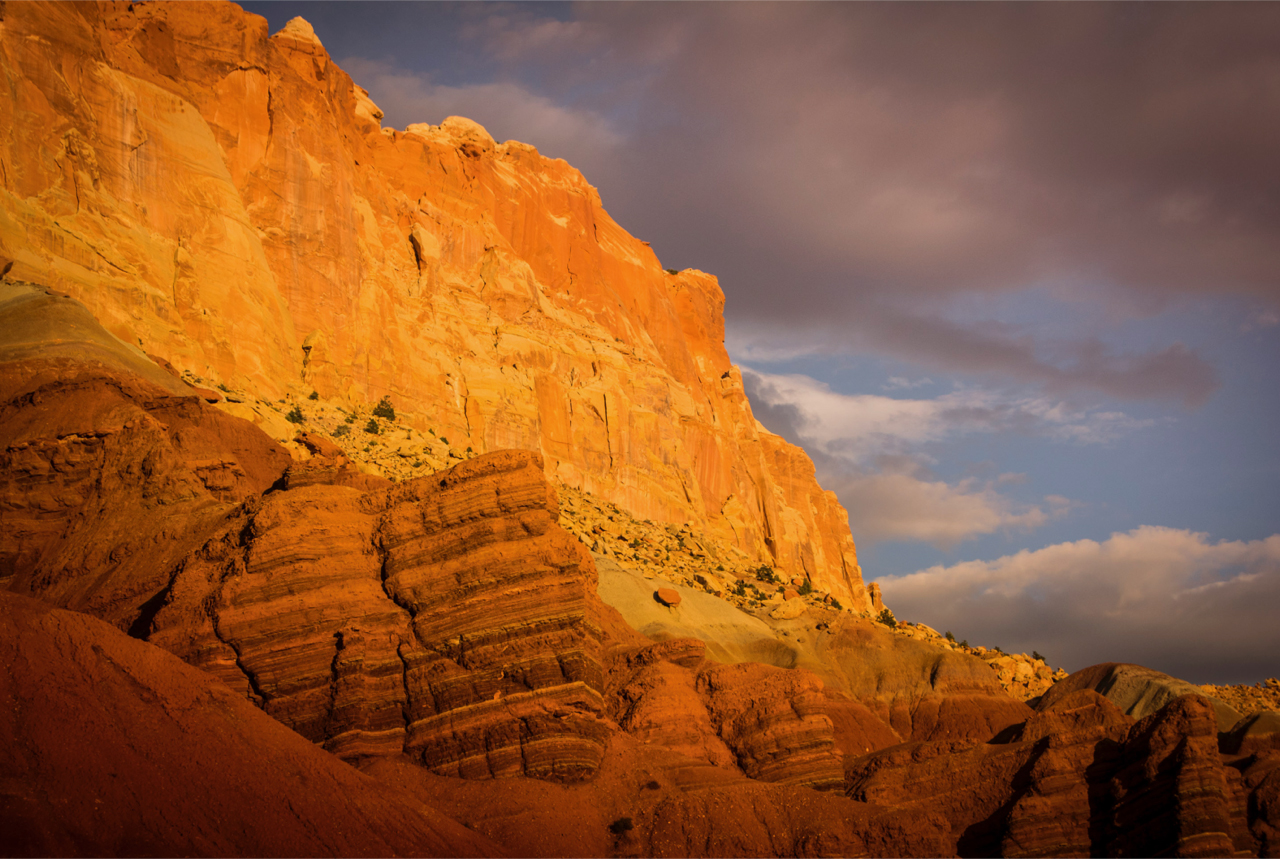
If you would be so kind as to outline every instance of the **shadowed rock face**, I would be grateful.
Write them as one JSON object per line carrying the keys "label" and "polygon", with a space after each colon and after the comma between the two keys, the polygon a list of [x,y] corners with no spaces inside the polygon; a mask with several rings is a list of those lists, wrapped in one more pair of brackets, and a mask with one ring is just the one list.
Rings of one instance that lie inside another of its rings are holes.
{"label": "shadowed rock face", "polygon": [[502,848],[430,808],[420,799],[366,777],[274,721],[224,685],[153,646],[128,638],[99,620],[0,591],[0,763],[0,851],[6,855],[275,856],[499,855]]}
{"label": "shadowed rock face", "polygon": [[204,547],[183,562],[153,622],[149,639],[245,691],[280,721],[346,758],[405,753],[435,771],[472,777],[514,775],[575,778],[594,772],[603,748],[601,630],[589,614],[586,598],[594,589],[594,569],[584,548],[556,525],[557,501],[534,452],[508,451],[483,455],[437,475],[365,494],[346,487],[314,485],[272,494],[244,505]]}
{"label": "shadowed rock face", "polygon": [[963,856],[1164,855],[1191,856],[1257,855],[1272,834],[1274,813],[1267,805],[1266,779],[1280,757],[1237,761],[1219,754],[1215,713],[1210,701],[1198,695],[1181,696],[1137,723],[1093,690],[1078,690],[1059,697],[1039,713],[986,744],[959,748],[947,743],[909,743],[865,756],[851,767],[850,797],[888,806],[937,810],[951,822],[951,849]]}
{"label": "shadowed rock face", "polygon": [[6,286],[0,292],[0,528],[0,586],[93,614],[127,629],[142,611],[142,605],[166,584],[168,569],[207,536],[236,504],[273,486],[291,460],[284,450],[255,427],[207,405],[195,390],[106,332],[78,302],[29,287]]}

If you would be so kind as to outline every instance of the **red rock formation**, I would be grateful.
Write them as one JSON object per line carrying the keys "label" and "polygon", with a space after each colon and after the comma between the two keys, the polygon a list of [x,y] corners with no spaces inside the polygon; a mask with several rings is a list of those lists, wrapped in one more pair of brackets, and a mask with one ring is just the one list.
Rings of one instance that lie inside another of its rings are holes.
{"label": "red rock formation", "polygon": [[1239,712],[1218,699],[1204,695],[1199,687],[1157,671],[1137,665],[1124,663],[1102,663],[1075,672],[1051,687],[1042,697],[1040,708],[1048,706],[1061,697],[1081,689],[1094,689],[1109,699],[1128,715],[1140,719],[1159,710],[1176,698],[1187,695],[1200,695],[1213,704],[1219,731],[1228,731],[1242,718]]}
{"label": "red rock formation", "polygon": [[[0,527],[0,586],[101,617],[118,626],[129,627],[145,602],[166,585],[166,571],[185,554],[197,547],[235,504],[272,486],[290,460],[286,452],[255,428],[203,403],[195,392],[105,332],[77,302],[11,286],[8,301],[0,302]],[[42,356],[39,343],[50,344]]]}
{"label": "red rock formation", "polygon": [[367,494],[339,486],[315,485],[274,493],[245,505],[216,536],[182,565],[154,621],[149,639],[260,699],[266,711],[307,737],[349,759],[404,752],[433,770],[472,777],[519,774],[573,778],[594,772],[603,744],[601,630],[588,614],[587,598],[594,589],[594,568],[584,548],[556,525],[557,502],[534,453],[510,451],[483,455],[439,474]]}
{"label": "red rock formation", "polygon": [[435,428],[477,450],[524,448],[543,452],[549,477],[613,500],[639,517],[693,525],[792,575],[803,575],[854,609],[869,608],[843,508],[817,485],[807,456],[757,425],[723,345],[723,295],[713,277],[694,271],[666,274],[650,249],[613,222],[580,172],[519,142],[497,143],[477,124],[460,118],[395,131],[379,127],[381,112],[330,58],[304,21],[268,37],[265,21],[230,4],[41,4],[7,6],[0,42],[0,125],[24,131],[1,139],[0,256],[10,264],[8,277],[44,283],[82,300],[110,331],[183,369],[275,401],[286,389],[367,403],[389,393],[418,429]]}
{"label": "red rock formation", "polygon": [[[1002,730],[1029,717],[1032,710],[1003,691],[989,665],[974,657],[928,642],[894,634],[871,620],[847,617],[831,628],[831,635],[820,637],[816,664],[805,663],[821,675],[828,685],[867,707],[900,738],[920,740],[985,741]],[[851,750],[855,756],[863,750],[856,745]]]}
{"label": "red rock formation", "polygon": [[865,756],[852,766],[849,793],[853,798],[898,808],[937,810],[951,822],[950,849],[963,856],[1158,855],[1209,856],[1255,855],[1270,825],[1265,815],[1266,775],[1257,772],[1250,780],[1225,764],[1217,749],[1216,721],[1211,703],[1199,696],[1182,696],[1136,724],[1092,689],[1057,697],[1046,709],[985,745],[911,742]]}
{"label": "red rock formation", "polygon": [[0,591],[0,751],[5,800],[0,806],[0,854],[28,856],[49,855],[383,856],[395,855],[500,856],[502,848],[426,805],[421,797],[389,788],[347,766],[269,718],[224,685],[153,646],[130,639],[100,621]]}

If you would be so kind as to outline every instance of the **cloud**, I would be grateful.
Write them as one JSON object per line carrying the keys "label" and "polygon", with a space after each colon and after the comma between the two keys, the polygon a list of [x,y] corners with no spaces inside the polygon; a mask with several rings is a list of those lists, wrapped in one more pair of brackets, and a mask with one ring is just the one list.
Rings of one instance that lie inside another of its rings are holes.
{"label": "cloud", "polygon": [[758,419],[770,429],[805,447],[812,455],[815,451],[855,464],[866,464],[877,455],[902,452],[927,443],[973,433],[1014,432],[1079,443],[1106,443],[1126,433],[1151,425],[1153,421],[1135,419],[1121,412],[1074,407],[1064,402],[1040,397],[1010,397],[988,390],[967,387],[930,399],[909,399],[870,394],[841,394],[815,379],[799,374],[768,374],[743,366],[744,386]]}
{"label": "cloud", "polygon": [[922,465],[921,445],[971,433],[1021,432],[1073,443],[1103,443],[1151,422],[1135,420],[1122,413],[1080,410],[1039,398],[1006,399],[990,391],[965,389],[930,399],[900,399],[881,395],[844,395],[807,376],[767,374],[743,367],[744,385],[757,419],[769,429],[804,447],[814,459],[820,483],[835,492],[848,512],[853,534],[859,542],[922,541],[946,549],[983,534],[1035,529],[1053,517],[1064,515],[1076,505],[1061,496],[1047,496],[1043,505],[1019,504],[1000,494],[996,487],[1022,483],[1026,475],[1005,473],[981,482],[976,475],[953,484],[931,477]]}
{"label": "cloud", "polygon": [[365,87],[385,114],[385,125],[402,128],[414,122],[438,123],[450,115],[464,116],[481,123],[496,140],[516,139],[536,146],[545,156],[563,158],[585,172],[600,166],[624,139],[608,120],[593,111],[563,106],[516,83],[505,82],[452,86],[434,83],[429,75],[409,72],[379,61],[350,57],[340,63],[358,84]]}
{"label": "cloud", "polygon": [[745,361],[783,361],[799,357],[857,351],[889,355],[943,371],[968,373],[1041,386],[1046,393],[1060,397],[1089,392],[1126,400],[1179,400],[1186,408],[1198,408],[1220,387],[1219,372],[1196,352],[1179,342],[1154,352],[1119,354],[1095,337],[1051,341],[1008,326],[961,325],[946,319],[869,302],[864,305],[860,317],[850,324],[839,318],[809,322],[792,318],[791,324],[741,323],[733,325],[728,338],[731,351]]}
{"label": "cloud", "polygon": [[1083,539],[985,561],[971,561],[880,580],[887,602],[900,617],[921,621],[976,643],[998,644],[1011,651],[1041,650],[1055,664],[1074,670],[1104,661],[1136,662],[1196,682],[1254,682],[1266,676],[1280,676],[1280,627],[1274,620],[1275,605],[1280,605],[1280,534],[1253,541],[1211,541],[1207,534],[1172,528],[1144,526],[1100,542]]}
{"label": "cloud", "polygon": [[991,487],[968,478],[953,485],[900,472],[824,475],[823,485],[835,491],[848,511],[855,540],[861,544],[889,541],[921,541],[946,550],[976,536],[1000,531],[1031,530],[1045,523],[1051,516],[1038,506],[1014,504]]}
{"label": "cloud", "polygon": [[885,383],[881,385],[881,389],[886,391],[899,390],[908,390],[933,384],[933,380],[927,377],[915,380],[911,380],[903,377],[891,376]]}

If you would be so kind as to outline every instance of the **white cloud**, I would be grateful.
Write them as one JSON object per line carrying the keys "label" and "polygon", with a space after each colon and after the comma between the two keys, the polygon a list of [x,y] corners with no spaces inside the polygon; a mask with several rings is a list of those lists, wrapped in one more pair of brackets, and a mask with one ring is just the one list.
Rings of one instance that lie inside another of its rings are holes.
{"label": "white cloud", "polygon": [[903,377],[893,376],[888,379],[887,382],[881,385],[881,390],[888,390],[911,389],[928,385],[933,384],[933,380],[927,377],[915,380],[910,380]]}
{"label": "white cloud", "polygon": [[438,123],[450,115],[464,116],[481,123],[496,140],[515,139],[536,146],[545,156],[565,159],[589,177],[622,141],[622,136],[606,118],[594,112],[558,104],[515,83],[503,82],[456,86],[434,83],[429,76],[397,69],[383,62],[349,56],[339,64],[366,90],[386,115],[385,124],[402,128],[414,122]]}
{"label": "white cloud", "polygon": [[823,475],[822,484],[835,490],[848,512],[855,539],[861,543],[884,541],[924,541],[946,549],[977,535],[1017,529],[1034,529],[1052,516],[1037,506],[1015,504],[986,485],[979,485],[973,480],[964,480],[955,485],[924,479],[905,473],[885,474]]}
{"label": "white cloud", "polygon": [[842,394],[807,376],[762,373],[743,366],[743,373],[754,408],[767,416],[785,411],[788,425],[776,431],[800,440],[805,446],[860,466],[878,454],[899,452],[911,446],[977,432],[1021,432],[1080,443],[1102,443],[1154,422],[1135,419],[1120,412],[1084,409],[1042,397],[1009,397],[986,389],[964,388],[931,399],[909,399],[870,394]]}
{"label": "white cloud", "polygon": [[1145,525],[1102,541],[1081,540],[1009,555],[992,561],[971,561],[880,580],[886,600],[901,618],[920,620],[973,641],[1017,651],[1042,650],[1054,663],[1074,670],[1103,661],[1132,661],[1197,682],[1244,682],[1280,674],[1280,625],[1275,622],[1276,607],[1280,605],[1280,533],[1261,540],[1212,542],[1205,533]]}

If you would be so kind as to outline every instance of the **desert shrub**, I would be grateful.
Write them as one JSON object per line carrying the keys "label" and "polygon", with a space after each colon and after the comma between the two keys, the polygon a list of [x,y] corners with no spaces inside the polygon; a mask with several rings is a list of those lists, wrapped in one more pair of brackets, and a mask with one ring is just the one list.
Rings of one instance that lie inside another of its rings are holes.
{"label": "desert shrub", "polygon": [[955,642],[955,638],[951,631],[947,631],[945,634],[945,638],[950,642]]}
{"label": "desert shrub", "polygon": [[380,433],[380,426],[374,418],[370,418],[367,424],[365,425],[364,430],[367,433],[376,435]]}
{"label": "desert shrub", "polygon": [[694,577],[695,582],[700,585],[704,589],[709,590],[710,588],[708,581],[703,575],[699,574],[695,574]]}
{"label": "desert shrub", "polygon": [[671,268],[663,269],[667,274],[674,275],[678,274],[678,270]]}
{"label": "desert shrub", "polygon": [[292,423],[299,424],[304,421],[304,416],[299,406],[295,405],[285,416],[286,420]]}
{"label": "desert shrub", "polygon": [[396,415],[389,396],[384,396],[374,408],[373,413],[374,416],[384,418],[389,421],[395,421]]}
{"label": "desert shrub", "polygon": [[443,444],[448,445],[449,443],[448,439],[440,435],[439,439]]}
{"label": "desert shrub", "polygon": [[897,628],[897,622],[891,610],[885,607],[880,613],[877,620],[891,629]]}
{"label": "desert shrub", "polygon": [[759,581],[771,583],[776,583],[778,580],[774,570],[768,565],[761,565],[756,571],[756,577]]}
{"label": "desert shrub", "polygon": [[799,587],[797,590],[798,594],[802,596],[809,595],[813,590],[811,583],[806,579]]}
{"label": "desert shrub", "polygon": [[1033,650],[1032,657],[1034,659],[1047,662],[1044,656],[1037,651]]}
{"label": "desert shrub", "polygon": [[966,638],[960,642],[960,646],[967,648],[970,646]]}
{"label": "desert shrub", "polygon": [[624,817],[616,820],[608,826],[610,831],[616,835],[621,835],[633,829],[633,823],[631,817]]}
{"label": "desert shrub", "polygon": [[229,393],[230,389],[223,383],[217,384],[217,388],[225,393]]}
{"label": "desert shrub", "polygon": [[838,600],[833,597],[831,602],[831,606],[835,608],[837,611],[842,610],[842,606]]}
{"label": "desert shrub", "polygon": [[317,391],[313,390],[308,397],[309,400],[315,401],[319,399],[319,395]]}
{"label": "desert shrub", "polygon": [[349,427],[345,425],[340,425],[335,429],[333,433],[335,437],[341,437],[349,435],[350,431]]}
{"label": "desert shrub", "polygon": [[345,423],[349,424],[353,424],[355,422],[356,418],[354,414],[346,415]]}

